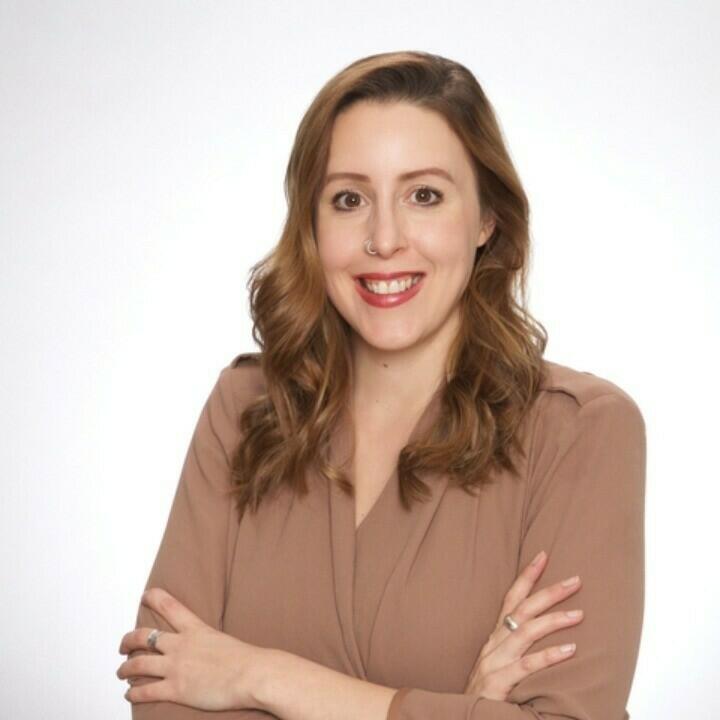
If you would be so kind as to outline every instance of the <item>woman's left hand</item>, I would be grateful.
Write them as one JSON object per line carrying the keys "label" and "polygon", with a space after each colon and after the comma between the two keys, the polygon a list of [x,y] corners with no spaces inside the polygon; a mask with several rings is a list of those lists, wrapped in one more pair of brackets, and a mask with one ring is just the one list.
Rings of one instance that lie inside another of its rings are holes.
{"label": "woman's left hand", "polygon": [[130,687],[125,696],[130,702],[168,701],[207,711],[218,711],[256,707],[255,694],[260,664],[265,656],[264,649],[241,641],[208,625],[170,594],[161,588],[150,588],[143,595],[142,604],[159,613],[176,632],[163,631],[157,639],[155,651],[148,648],[147,638],[152,629],[148,627],[137,628],[123,636],[119,650],[120,654],[128,654],[135,650],[150,650],[150,654],[140,654],[128,659],[120,665],[116,674],[121,679],[148,676],[161,679]]}

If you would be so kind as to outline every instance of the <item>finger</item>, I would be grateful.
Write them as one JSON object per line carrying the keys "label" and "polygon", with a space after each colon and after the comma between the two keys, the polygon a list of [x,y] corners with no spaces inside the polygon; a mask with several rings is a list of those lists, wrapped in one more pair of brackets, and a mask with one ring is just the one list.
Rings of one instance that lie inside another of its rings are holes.
{"label": "finger", "polygon": [[142,604],[159,613],[169,624],[175,631],[182,631],[193,627],[197,627],[205,624],[198,616],[163,588],[153,587],[145,591],[142,596]]}
{"label": "finger", "polygon": [[505,687],[512,688],[524,678],[544,668],[561,662],[573,656],[576,648],[575,643],[570,643],[560,646],[554,646],[519,658],[510,664],[492,674],[492,683]]}
{"label": "finger", "polygon": [[167,680],[161,680],[141,685],[134,685],[127,690],[124,697],[132,703],[137,703],[163,701],[174,701],[175,697],[172,684]]}
{"label": "finger", "polygon": [[537,591],[521,602],[513,612],[513,616],[518,623],[524,622],[529,619],[537,616],[568,597],[580,589],[582,582],[578,575],[563,580]]}
{"label": "finger", "polygon": [[162,653],[166,652],[173,647],[178,634],[168,631],[161,631],[157,638],[153,649],[148,644],[148,637],[154,628],[142,627],[133,630],[125,634],[122,639],[119,650],[120,654],[128,654],[137,650],[145,650],[151,653]]}
{"label": "finger", "polygon": [[482,664],[482,673],[486,675],[496,672],[523,657],[529,648],[539,640],[556,631],[579,624],[583,618],[582,610],[576,610],[580,615],[567,614],[571,611],[558,611],[540,616],[524,623],[515,631],[509,632],[505,639],[498,644],[493,652],[485,655]]}
{"label": "finger", "polygon": [[521,572],[505,595],[496,626],[483,647],[478,657],[478,661],[494,650],[507,636],[511,631],[504,624],[505,616],[512,613],[514,619],[518,621],[514,611],[527,596],[544,569],[546,565],[547,555],[546,551],[541,551]]}
{"label": "finger", "polygon": [[512,613],[515,609],[528,595],[545,568],[547,559],[547,554],[543,550],[536,558],[523,569],[509,589],[505,596],[498,621],[498,626],[502,625],[505,615]]}
{"label": "finger", "polygon": [[[536,592],[523,600],[511,611],[512,618],[521,626],[579,590],[583,582],[579,578],[575,583],[565,584],[568,580],[561,581]],[[511,635],[518,632],[520,628],[513,631],[508,628],[501,622],[492,633],[484,650],[484,655],[492,652]]]}
{"label": "finger", "polygon": [[133,676],[129,678],[128,677],[127,681],[129,685],[134,686],[140,685],[148,683],[152,683],[159,682],[165,678],[161,678],[150,676]]}
{"label": "finger", "polygon": [[169,665],[168,659],[162,655],[139,655],[123,662],[116,671],[116,674],[119,679],[127,679],[147,676],[157,678],[166,678]]}

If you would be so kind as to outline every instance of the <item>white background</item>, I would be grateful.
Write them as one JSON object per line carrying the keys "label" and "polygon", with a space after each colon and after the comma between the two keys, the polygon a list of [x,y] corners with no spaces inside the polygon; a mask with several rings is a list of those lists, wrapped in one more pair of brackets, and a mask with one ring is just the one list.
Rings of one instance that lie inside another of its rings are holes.
{"label": "white background", "polygon": [[276,244],[284,216],[283,175],[297,123],[327,78],[360,56],[398,49],[428,50],[459,60],[476,74],[497,112],[532,206],[531,311],[550,331],[547,358],[609,378],[631,394],[644,412],[648,434],[646,609],[641,652],[629,707],[632,720],[718,717],[719,616],[717,443],[719,299],[719,55],[720,11],[714,2],[405,2],[89,2],[0,1],[0,353],[2,497],[0,508],[0,708],[12,720],[130,718],[124,683],[116,678],[120,637],[134,627],[137,604],[159,542],[192,430],[217,373],[238,352],[253,350],[245,285],[250,267]]}

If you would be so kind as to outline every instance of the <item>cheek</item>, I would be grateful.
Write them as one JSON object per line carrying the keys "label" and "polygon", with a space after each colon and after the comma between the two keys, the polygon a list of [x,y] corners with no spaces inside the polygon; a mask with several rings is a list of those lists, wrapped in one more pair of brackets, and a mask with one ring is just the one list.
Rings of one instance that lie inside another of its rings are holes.
{"label": "cheek", "polygon": [[452,273],[458,271],[465,273],[466,267],[474,257],[474,247],[467,223],[460,213],[456,215],[444,217],[431,224],[427,224],[422,231],[417,234],[417,246],[422,255],[432,262],[440,272]]}
{"label": "cheek", "polygon": [[325,230],[317,235],[318,249],[318,256],[323,269],[327,293],[330,299],[337,308],[346,305],[349,292],[353,288],[347,283],[353,281],[349,276],[358,253],[352,251],[353,245],[352,240],[339,233],[330,233]]}
{"label": "cheek", "polygon": [[337,242],[331,239],[320,240],[318,246],[318,250],[320,261],[326,273],[336,272],[347,267],[351,259],[351,255],[348,251],[348,243]]}
{"label": "cheek", "polygon": [[359,235],[349,224],[345,226],[326,221],[319,222],[316,235],[318,248],[318,255],[326,273],[330,273],[347,269],[357,257],[358,247],[362,243],[358,239]]}

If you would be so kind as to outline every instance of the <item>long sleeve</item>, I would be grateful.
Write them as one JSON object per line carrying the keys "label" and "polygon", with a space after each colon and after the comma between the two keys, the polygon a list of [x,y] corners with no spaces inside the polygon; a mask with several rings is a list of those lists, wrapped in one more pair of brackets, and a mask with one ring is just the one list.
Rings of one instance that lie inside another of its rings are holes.
{"label": "long sleeve", "polygon": [[629,720],[626,708],[639,650],[644,607],[644,505],[646,462],[645,422],[639,409],[630,396],[616,389],[580,402],[563,392],[547,393],[544,410],[536,424],[526,492],[519,569],[526,566],[541,549],[548,551],[548,564],[530,594],[577,573],[583,582],[580,589],[542,614],[580,607],[585,613],[581,623],[552,632],[534,643],[525,654],[568,642],[577,642],[575,655],[530,675],[515,685],[504,702],[460,693],[444,693],[409,687],[399,688],[391,703],[386,720],[623,720]]}
{"label": "long sleeve", "polygon": [[[237,423],[237,412],[233,381],[241,371],[228,367],[223,368],[203,407],[190,442],[160,545],[145,587],[162,587],[186,605],[203,620],[215,628],[222,630],[226,590],[238,525],[234,504],[231,499],[229,478],[232,453],[240,438]],[[197,720],[210,717],[210,713],[174,703],[156,702],[132,704],[132,720]],[[166,621],[152,610],[140,603],[135,626],[172,630]],[[138,684],[156,681],[142,677]],[[250,717],[233,711],[232,717]],[[133,651],[132,656],[152,651]],[[219,713],[225,717],[231,713]]]}

